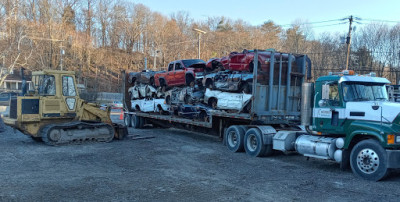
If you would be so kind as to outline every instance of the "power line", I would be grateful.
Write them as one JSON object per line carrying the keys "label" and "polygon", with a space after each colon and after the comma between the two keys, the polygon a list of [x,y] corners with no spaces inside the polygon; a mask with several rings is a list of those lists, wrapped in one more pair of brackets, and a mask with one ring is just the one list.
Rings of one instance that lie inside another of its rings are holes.
{"label": "power line", "polygon": [[374,19],[364,18],[359,19],[362,21],[366,21],[379,22],[395,23],[400,23],[400,21],[385,20],[379,19]]}
{"label": "power line", "polygon": [[312,26],[312,28],[315,28],[326,27],[340,25],[348,23],[346,22],[341,22],[343,23],[339,23],[327,25],[316,26]]}
{"label": "power line", "polygon": [[[320,21],[312,22],[308,22],[300,23],[300,25],[313,24],[317,24],[331,22],[337,21],[341,21],[344,19],[335,19],[331,20]],[[293,24],[289,24],[281,25],[282,26],[291,26],[294,24],[292,23]]]}

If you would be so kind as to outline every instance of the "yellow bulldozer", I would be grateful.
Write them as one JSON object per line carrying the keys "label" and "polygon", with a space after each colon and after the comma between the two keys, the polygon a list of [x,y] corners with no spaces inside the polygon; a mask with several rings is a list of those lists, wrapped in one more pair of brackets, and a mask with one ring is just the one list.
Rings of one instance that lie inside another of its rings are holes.
{"label": "yellow bulldozer", "polygon": [[58,145],[78,142],[91,141],[110,142],[113,138],[122,139],[127,133],[126,126],[119,124],[112,123],[110,116],[110,107],[105,110],[101,110],[95,103],[88,103],[79,97],[75,80],[75,73],[71,71],[44,70],[40,71],[32,72],[32,81],[30,84],[28,92],[24,92],[24,86],[22,87],[24,95],[15,97],[10,100],[10,111],[8,117],[3,117],[4,123],[30,136],[35,140],[44,142],[49,145]]}

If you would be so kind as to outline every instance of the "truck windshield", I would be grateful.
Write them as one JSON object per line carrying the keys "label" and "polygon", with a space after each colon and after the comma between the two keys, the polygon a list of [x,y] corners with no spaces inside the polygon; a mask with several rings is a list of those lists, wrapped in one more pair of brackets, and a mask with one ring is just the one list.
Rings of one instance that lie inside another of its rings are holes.
{"label": "truck windshield", "polygon": [[376,83],[356,82],[358,83],[352,82],[344,82],[346,83],[342,83],[344,101],[369,101],[384,100],[388,100],[386,89],[384,84],[380,83]]}
{"label": "truck windshield", "polygon": [[185,67],[189,67],[194,64],[205,64],[205,61],[200,59],[194,59],[190,60],[182,60],[182,64],[183,63]]}

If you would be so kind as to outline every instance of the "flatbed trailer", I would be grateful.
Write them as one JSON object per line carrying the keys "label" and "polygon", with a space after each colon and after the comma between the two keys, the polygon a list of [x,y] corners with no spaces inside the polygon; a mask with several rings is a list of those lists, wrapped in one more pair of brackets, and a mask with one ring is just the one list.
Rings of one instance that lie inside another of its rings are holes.
{"label": "flatbed trailer", "polygon": [[[372,74],[368,75],[356,75],[352,72],[347,70],[320,77],[314,82],[307,82],[311,77],[311,62],[306,55],[279,53],[273,50],[268,53],[271,57],[267,60],[254,62],[253,79],[251,86],[251,107],[248,113],[239,113],[226,110],[210,110],[208,120],[202,120],[180,117],[173,114],[157,114],[153,112],[147,113],[136,111],[131,107],[129,97],[124,95],[124,117],[126,125],[141,129],[146,124],[165,127],[175,127],[218,135],[230,151],[237,152],[245,151],[249,156],[259,157],[272,155],[274,150],[286,152],[294,151],[305,156],[310,157],[337,161],[342,169],[350,167],[355,175],[364,179],[376,181],[385,178],[390,169],[400,168],[400,103],[389,102],[384,96],[388,96],[384,85],[389,83],[388,79],[376,77]],[[125,85],[122,90],[125,95],[128,83],[124,81]],[[258,58],[258,50],[254,50],[254,58]],[[127,79],[124,72],[122,78]]]}

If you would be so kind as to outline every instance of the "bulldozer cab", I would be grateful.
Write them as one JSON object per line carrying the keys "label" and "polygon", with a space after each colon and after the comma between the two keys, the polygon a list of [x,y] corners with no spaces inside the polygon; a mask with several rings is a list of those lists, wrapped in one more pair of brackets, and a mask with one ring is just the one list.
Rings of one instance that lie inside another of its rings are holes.
{"label": "bulldozer cab", "polygon": [[45,71],[32,72],[32,86],[34,90],[33,97],[39,97],[40,105],[40,110],[41,118],[63,117],[68,118],[74,118],[76,115],[76,109],[78,98],[79,98],[75,82],[75,73],[72,71],[66,71],[44,70]]}

